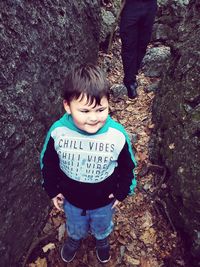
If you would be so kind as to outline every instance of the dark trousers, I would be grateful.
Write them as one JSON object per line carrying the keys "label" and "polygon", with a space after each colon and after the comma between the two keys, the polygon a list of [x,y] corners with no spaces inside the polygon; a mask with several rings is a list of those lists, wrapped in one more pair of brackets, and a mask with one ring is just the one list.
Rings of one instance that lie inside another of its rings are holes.
{"label": "dark trousers", "polygon": [[147,45],[150,42],[152,30],[153,25],[157,9],[157,0],[126,0],[126,3],[121,15],[120,28],[120,35],[122,43],[122,50],[121,52],[124,71],[124,84],[129,85],[134,83],[143,58],[146,52]]}

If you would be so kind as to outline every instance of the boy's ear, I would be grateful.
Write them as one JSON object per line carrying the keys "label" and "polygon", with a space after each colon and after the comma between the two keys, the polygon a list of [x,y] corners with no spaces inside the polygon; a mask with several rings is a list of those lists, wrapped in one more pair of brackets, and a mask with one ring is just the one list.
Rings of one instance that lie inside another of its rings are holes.
{"label": "boy's ear", "polygon": [[63,104],[65,111],[69,114],[71,114],[71,110],[69,105],[67,101],[65,100],[63,100]]}

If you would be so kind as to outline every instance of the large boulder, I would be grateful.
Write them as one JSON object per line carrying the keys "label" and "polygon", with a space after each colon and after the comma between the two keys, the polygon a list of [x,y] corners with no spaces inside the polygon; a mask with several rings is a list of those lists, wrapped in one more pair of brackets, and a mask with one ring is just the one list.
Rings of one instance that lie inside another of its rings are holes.
{"label": "large boulder", "polygon": [[180,33],[181,35],[182,28],[181,26],[186,14],[189,7],[189,2],[192,0],[157,0],[158,5],[158,9],[157,14],[154,25],[154,28],[152,36],[152,40],[155,41],[160,41],[167,45],[171,44],[175,44],[178,40],[179,36]]}
{"label": "large boulder", "polygon": [[0,106],[1,126],[0,137],[1,143],[0,150],[1,162],[0,193],[1,197],[0,206],[0,267],[21,266],[20,259],[37,235],[43,224],[48,211],[49,200],[43,191],[40,182],[39,156],[47,130],[54,120],[58,118],[62,111],[59,96],[64,77],[73,65],[85,62],[96,62],[97,58],[100,27],[100,4],[98,0],[91,1],[71,0],[44,0],[26,1],[4,0],[0,2],[1,18],[0,27],[1,49]]}
{"label": "large boulder", "polygon": [[170,47],[164,46],[161,46],[157,47],[151,47],[147,49],[146,54],[143,60],[142,65],[142,70],[145,75],[145,76],[152,77],[160,77],[164,71],[165,71],[169,64],[170,63],[171,55]]}
{"label": "large boulder", "polygon": [[[185,18],[180,21],[177,33],[175,39],[170,41],[172,54],[172,59],[167,71],[162,74],[162,82],[155,96],[153,107],[153,120],[155,124],[154,139],[153,137],[154,147],[150,157],[152,161],[166,166],[168,170],[168,184],[169,188],[167,196],[162,196],[167,205],[169,214],[175,227],[179,230],[183,238],[186,242],[186,253],[189,266],[200,267],[200,83],[200,48],[199,44],[200,28],[200,5],[197,0],[192,0],[187,2],[187,7],[183,16]],[[172,12],[171,20],[173,21],[173,15],[176,12]]]}

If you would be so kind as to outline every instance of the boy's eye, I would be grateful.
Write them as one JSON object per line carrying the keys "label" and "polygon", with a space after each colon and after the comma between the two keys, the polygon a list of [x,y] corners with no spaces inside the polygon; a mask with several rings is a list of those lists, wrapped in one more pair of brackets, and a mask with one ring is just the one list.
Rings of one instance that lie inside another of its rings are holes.
{"label": "boy's eye", "polygon": [[97,111],[99,112],[103,112],[106,108],[101,108]]}
{"label": "boy's eye", "polygon": [[[102,112],[107,108],[100,108],[101,109],[98,109],[94,112]],[[91,111],[89,110],[80,110],[81,113],[89,113]]]}

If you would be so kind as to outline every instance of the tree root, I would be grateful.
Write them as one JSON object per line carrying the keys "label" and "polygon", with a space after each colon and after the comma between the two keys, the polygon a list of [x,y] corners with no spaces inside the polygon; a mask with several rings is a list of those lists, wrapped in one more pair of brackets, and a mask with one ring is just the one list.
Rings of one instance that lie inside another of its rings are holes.
{"label": "tree root", "polygon": [[172,221],[168,211],[167,206],[165,201],[160,199],[161,198],[157,197],[154,200],[154,206],[158,213],[160,213],[160,210],[158,205],[161,205],[165,214],[165,215],[168,220],[173,231],[176,232],[176,229]]}
{"label": "tree root", "polygon": [[150,190],[145,190],[143,187],[139,189],[144,192],[150,197],[152,204],[153,202],[153,206],[158,214],[162,213],[159,206],[161,206],[163,210],[165,215],[168,220],[173,231],[176,232],[176,229],[171,219],[170,215],[168,211],[166,202],[159,197],[158,194],[160,193],[163,184],[166,179],[167,174],[167,170],[166,167],[154,164],[149,164],[145,170],[144,169],[142,173],[138,174],[144,176],[146,175],[151,171],[159,173],[162,173],[162,175],[158,182],[156,180],[154,176],[153,180],[153,184],[155,188],[154,189],[152,193]]}

